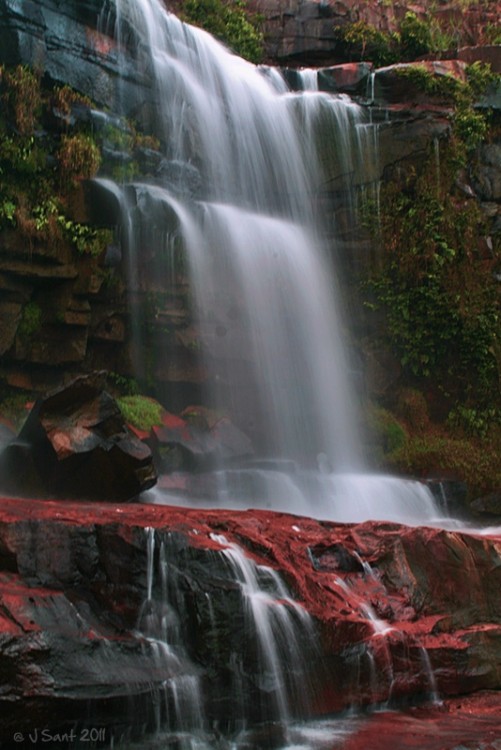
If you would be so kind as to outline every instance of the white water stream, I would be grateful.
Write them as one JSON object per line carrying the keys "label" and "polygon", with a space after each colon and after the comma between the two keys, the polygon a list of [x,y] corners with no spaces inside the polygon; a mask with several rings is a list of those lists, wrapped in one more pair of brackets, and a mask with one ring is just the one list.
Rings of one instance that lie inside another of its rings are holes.
{"label": "white water stream", "polygon": [[[220,492],[178,496],[157,491],[147,497],[156,502],[246,507],[260,506],[346,521],[379,518],[420,524],[439,515],[429,490],[419,483],[369,474],[361,454],[356,403],[339,312],[338,294],[332,264],[322,240],[323,228],[315,197],[323,179],[316,149],[317,140],[329,143],[349,193],[353,174],[375,163],[374,134],[360,107],[347,98],[314,91],[314,75],[303,74],[305,91],[292,94],[278,71],[254,66],[233,55],[205,32],[182,23],[157,0],[115,0],[116,37],[153,81],[157,123],[165,152],[165,178],[156,184],[136,184],[128,188],[134,199],[122,202],[132,285],[140,275],[144,242],[156,241],[169,252],[175,238],[181,242],[187,257],[201,349],[209,375],[206,404],[227,412],[253,439],[260,457],[293,461],[298,470],[221,469],[216,482]],[[230,495],[236,483],[251,489]],[[193,190],[181,176],[193,178]],[[148,228],[147,236],[136,225]]]}

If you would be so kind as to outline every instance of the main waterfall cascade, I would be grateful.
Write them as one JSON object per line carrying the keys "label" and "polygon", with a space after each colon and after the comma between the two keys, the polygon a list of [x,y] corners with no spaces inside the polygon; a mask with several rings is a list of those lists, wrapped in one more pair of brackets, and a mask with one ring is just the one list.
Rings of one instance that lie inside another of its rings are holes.
{"label": "main waterfall cascade", "polygon": [[[186,256],[194,302],[196,323],[209,384],[205,397],[208,406],[225,411],[253,438],[261,457],[271,460],[268,467],[222,467],[215,473],[218,492],[195,498],[156,491],[148,496],[155,502],[243,507],[262,506],[345,521],[381,518],[415,523],[438,515],[429,491],[418,483],[366,474],[357,431],[357,411],[339,318],[335,277],[323,240],[324,230],[316,197],[323,178],[315,147],[319,138],[329,143],[348,192],[355,174],[375,167],[374,132],[359,106],[346,97],[318,93],[313,75],[303,76],[300,92],[291,92],[278,70],[256,67],[231,54],[207,33],[185,24],[166,11],[160,0],[110,0],[103,13],[103,23],[113,23],[119,45],[153,83],[155,112],[153,127],[160,134],[165,155],[160,177],[154,184],[136,183],[121,188],[121,239],[128,257],[132,308],[141,284],[142,248],[152,242],[172,257],[179,247]],[[141,357],[139,314],[132,309],[137,360]],[[119,187],[103,182],[115,194]]]}

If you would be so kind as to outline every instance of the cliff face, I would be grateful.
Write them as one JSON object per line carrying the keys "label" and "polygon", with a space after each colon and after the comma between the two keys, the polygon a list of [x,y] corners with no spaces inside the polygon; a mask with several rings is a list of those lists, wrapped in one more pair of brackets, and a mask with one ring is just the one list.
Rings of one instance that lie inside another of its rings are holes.
{"label": "cliff face", "polygon": [[[256,594],[282,623],[266,646],[289,658],[282,664],[285,693],[292,717],[319,716],[357,706],[438,693],[445,697],[500,686],[501,613],[499,603],[500,539],[429,529],[411,529],[392,524],[338,525],[275,513],[183,510],[160,506],[83,504],[1,499],[0,504],[0,673],[3,677],[1,739],[7,742],[13,731],[27,732],[44,725],[50,732],[84,724],[97,716],[110,734],[138,722],[151,728],[164,686],[186,675],[198,678],[201,711],[210,727],[215,722],[232,730],[242,722],[276,719],[273,662],[256,658],[256,626],[264,627],[265,619],[249,620],[250,570],[258,570],[264,584]],[[298,694],[291,679],[295,669],[302,685]],[[284,588],[273,594],[279,576]],[[297,637],[300,655],[290,649]],[[246,584],[237,572],[246,569]]]}
{"label": "cliff face", "polygon": [[411,5],[399,2],[383,3],[328,0],[255,0],[249,5],[264,17],[263,28],[267,53],[273,60],[288,61],[306,65],[339,62],[346,60],[347,48],[339,32],[353,24],[363,24],[387,35],[396,33],[407,12],[412,11],[419,19],[434,23],[437,30],[441,30],[443,37],[447,37],[451,47],[467,47],[488,44],[492,37],[492,30],[499,22],[499,3],[494,0],[486,3],[462,5],[454,2],[436,4],[424,2]]}

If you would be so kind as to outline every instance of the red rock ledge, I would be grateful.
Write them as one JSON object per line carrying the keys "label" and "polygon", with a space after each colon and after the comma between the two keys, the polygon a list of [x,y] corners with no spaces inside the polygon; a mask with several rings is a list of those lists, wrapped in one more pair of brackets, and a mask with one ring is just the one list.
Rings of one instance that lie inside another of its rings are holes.
{"label": "red rock ledge", "polygon": [[[10,718],[2,729],[7,733],[21,721],[49,720],[54,703],[118,698],[133,682],[137,691],[151,689],[151,666],[140,659],[137,631],[138,613],[146,597],[147,557],[145,528],[153,528],[169,548],[169,563],[182,573],[187,616],[186,633],[190,637],[189,617],[197,621],[189,653],[210,669],[202,628],[210,626],[203,605],[208,590],[225,623],[225,640],[240,636],[226,632],[236,617],[224,615],[232,587],[218,573],[221,544],[210,535],[224,535],[229,542],[236,542],[255,561],[279,571],[294,597],[314,617],[319,639],[322,669],[313,675],[315,698],[310,712],[320,715],[383,701],[427,698],[435,691],[446,697],[501,687],[501,536],[486,536],[378,522],[346,525],[263,511],[192,510],[156,505],[40,501],[2,498],[0,502],[0,674],[4,678],[0,704],[8,704]],[[94,666],[106,654],[106,676],[85,661],[90,652]]]}

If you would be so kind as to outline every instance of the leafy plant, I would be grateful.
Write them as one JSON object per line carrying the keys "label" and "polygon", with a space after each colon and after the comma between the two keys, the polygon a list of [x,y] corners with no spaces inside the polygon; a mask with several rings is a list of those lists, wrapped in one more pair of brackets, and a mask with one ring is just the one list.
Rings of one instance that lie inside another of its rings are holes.
{"label": "leafy plant", "polygon": [[70,124],[70,118],[72,110],[76,105],[88,109],[92,108],[93,104],[89,97],[83,95],[73,89],[68,84],[55,89],[52,95],[54,109],[56,110],[67,119],[68,124]]}
{"label": "leafy plant", "polygon": [[226,44],[237,54],[254,63],[258,63],[262,61],[264,53],[264,46],[263,35],[260,29],[261,18],[249,13],[244,0],[237,0],[231,4],[222,0],[184,0],[182,7],[184,18],[189,22],[204,29]]}
{"label": "leafy plant", "polygon": [[476,148],[481,142],[485,140],[487,132],[487,124],[485,115],[483,113],[476,111],[470,107],[461,107],[456,110],[453,120],[455,134],[462,143],[467,152]]}
{"label": "leafy plant", "polygon": [[117,390],[122,396],[133,396],[139,394],[139,387],[137,382],[134,378],[129,378],[116,372],[110,371],[107,375],[107,382],[112,388]]}
{"label": "leafy plant", "polygon": [[400,47],[403,59],[413,59],[425,54],[433,49],[433,37],[430,23],[419,19],[414,12],[407,11],[399,26],[400,36]]}
{"label": "leafy plant", "polygon": [[99,169],[101,162],[101,155],[98,147],[94,141],[90,136],[78,133],[74,135],[63,135],[57,155],[60,169],[61,179],[75,186],[81,180],[94,176]]}
{"label": "leafy plant", "polygon": [[412,437],[399,449],[391,454],[389,461],[392,468],[410,474],[425,476],[436,474],[450,473],[459,477],[466,482],[472,497],[491,491],[501,485],[501,467],[499,461],[499,445],[495,442],[452,438],[447,436],[430,434],[424,437]]}
{"label": "leafy plant", "polygon": [[380,31],[373,26],[363,21],[358,21],[342,27],[334,27],[336,37],[347,46],[350,58],[371,60],[377,68],[397,62],[400,55],[399,51],[400,39],[397,34],[390,34]]}
{"label": "leafy plant", "polygon": [[346,52],[350,59],[369,60],[373,62],[376,67],[386,66],[401,60],[410,61],[430,52],[436,52],[448,49],[457,43],[456,36],[441,28],[439,24],[432,18],[419,19],[414,12],[408,11],[400,23],[397,32],[384,32],[364,21],[353,22],[341,27],[334,27],[335,36],[346,48]]}
{"label": "leafy plant", "polygon": [[430,97],[439,97],[452,103],[456,102],[458,94],[462,86],[461,82],[451,75],[435,75],[427,69],[426,65],[417,63],[396,69],[396,76],[406,79],[410,84]]}
{"label": "leafy plant", "polygon": [[403,447],[407,439],[407,434],[404,428],[394,416],[387,410],[379,406],[372,406],[369,411],[368,418],[369,427],[382,451],[383,457]]}
{"label": "leafy plant", "polygon": [[485,31],[486,43],[496,45],[501,44],[501,24],[489,23],[486,27]]}
{"label": "leafy plant", "polygon": [[5,199],[0,205],[0,224],[15,225],[16,221],[15,217],[16,211],[16,205],[12,200]]}
{"label": "leafy plant", "polygon": [[440,179],[435,182],[436,168],[433,156],[423,164],[421,174],[409,174],[405,182],[390,182],[383,188],[381,196],[380,233],[384,256],[383,268],[367,283],[368,298],[366,304],[385,311],[389,342],[399,357],[406,377],[410,379],[433,379],[435,386],[446,390],[453,380],[457,397],[467,397],[479,405],[490,398],[498,378],[495,348],[501,334],[499,296],[493,276],[495,257],[489,263],[478,255],[477,238],[481,230],[481,218],[476,204],[471,201],[459,201],[453,195],[459,137],[455,140],[441,155],[442,166]]}
{"label": "leafy plant", "polygon": [[467,81],[474,98],[483,96],[490,85],[498,81],[501,81],[501,76],[492,72],[490,64],[487,64],[477,61],[466,67],[466,71]]}
{"label": "leafy plant", "polygon": [[57,202],[53,198],[48,200],[36,206],[33,210],[34,226],[37,233],[45,235],[49,232],[53,237],[56,232],[60,232],[64,238],[73,244],[79,254],[96,256],[100,255],[112,241],[113,237],[111,230],[98,228],[71,220],[63,213]]}
{"label": "leafy plant", "polygon": [[34,131],[40,114],[42,102],[39,79],[33,71],[24,66],[18,66],[13,69],[5,71],[3,76],[6,86],[6,92],[3,98],[12,112],[19,135],[24,136],[31,135]]}
{"label": "leafy plant", "polygon": [[458,404],[448,415],[447,423],[454,429],[463,431],[465,435],[477,437],[486,438],[490,429],[495,424],[501,424],[501,411],[495,407],[490,407],[482,409],[467,406],[463,404]]}

